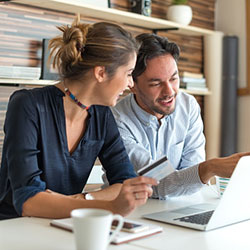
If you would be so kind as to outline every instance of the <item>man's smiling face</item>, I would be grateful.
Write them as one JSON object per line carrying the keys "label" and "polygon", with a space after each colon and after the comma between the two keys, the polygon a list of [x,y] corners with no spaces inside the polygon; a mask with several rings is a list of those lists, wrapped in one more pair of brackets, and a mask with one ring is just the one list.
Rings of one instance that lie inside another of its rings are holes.
{"label": "man's smiling face", "polygon": [[175,109],[176,98],[179,88],[179,78],[177,64],[175,60],[171,54],[165,54],[167,55],[162,55],[149,60],[147,60],[147,65],[146,69],[137,79],[132,90],[136,97],[136,101],[141,108],[160,119],[164,116],[173,113]]}

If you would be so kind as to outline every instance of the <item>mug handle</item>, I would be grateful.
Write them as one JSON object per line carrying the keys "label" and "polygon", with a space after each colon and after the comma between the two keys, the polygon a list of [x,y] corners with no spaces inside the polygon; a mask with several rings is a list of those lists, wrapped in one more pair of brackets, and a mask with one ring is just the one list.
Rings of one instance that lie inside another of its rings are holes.
{"label": "mug handle", "polygon": [[218,178],[219,178],[218,176],[214,176],[215,180],[215,185],[212,185],[211,182],[211,178],[208,182],[208,185],[213,192],[219,197],[220,197],[219,181]]}
{"label": "mug handle", "polygon": [[112,242],[113,241],[115,237],[119,232],[122,228],[124,223],[124,220],[122,216],[118,214],[114,214],[113,216],[113,220],[117,220],[118,222],[118,223],[115,230],[112,233],[109,238],[109,242],[108,243]]}

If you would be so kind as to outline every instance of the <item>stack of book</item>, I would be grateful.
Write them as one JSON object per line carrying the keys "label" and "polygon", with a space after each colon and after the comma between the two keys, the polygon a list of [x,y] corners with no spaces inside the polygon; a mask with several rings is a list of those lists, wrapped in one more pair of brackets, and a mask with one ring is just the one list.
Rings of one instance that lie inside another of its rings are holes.
{"label": "stack of book", "polygon": [[206,80],[203,75],[203,74],[187,72],[181,72],[180,75],[180,88],[187,89],[185,90],[202,91],[208,91],[207,85],[206,84]]}
{"label": "stack of book", "polygon": [[219,189],[220,195],[224,195],[223,194],[230,180],[230,178],[228,178],[218,177],[218,183],[219,181],[218,185],[219,183]]}
{"label": "stack of book", "polygon": [[0,66],[0,78],[4,78],[19,79],[40,79],[41,73],[41,68],[39,67],[32,67],[14,66]]}

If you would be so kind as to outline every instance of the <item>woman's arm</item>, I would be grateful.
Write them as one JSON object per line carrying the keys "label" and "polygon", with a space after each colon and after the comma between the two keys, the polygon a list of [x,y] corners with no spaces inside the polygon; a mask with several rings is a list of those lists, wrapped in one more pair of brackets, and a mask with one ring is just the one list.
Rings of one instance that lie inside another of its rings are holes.
{"label": "woman's arm", "polygon": [[92,208],[96,207],[103,208],[108,207],[108,202],[104,202],[96,201],[89,201],[82,199],[76,199],[73,197],[54,192],[48,192],[40,192],[35,195],[27,200],[23,205],[22,216],[29,216],[49,218],[63,218],[70,217],[70,213],[72,209],[79,208]]}
{"label": "woman's arm", "polygon": [[152,190],[151,185],[157,185],[156,180],[150,178],[144,177],[138,177],[126,180],[121,186],[121,190],[116,198],[110,201],[100,200],[88,200],[76,199],[72,197],[53,192],[40,192],[35,195],[27,200],[23,205],[22,216],[31,216],[49,218],[61,218],[70,217],[71,210],[78,208],[100,208],[109,210],[114,213],[118,213],[125,216],[132,212],[136,207],[145,203],[148,197],[152,195]]}
{"label": "woman's arm", "polygon": [[122,184],[118,183],[111,185],[103,189],[96,191],[91,192],[87,192],[90,193],[92,197],[96,200],[112,200],[116,198],[121,190]]}
{"label": "woman's arm", "polygon": [[[107,188],[102,189],[98,190],[88,191],[87,193],[91,194],[94,200],[112,200],[116,198],[121,190],[122,184],[118,183],[107,187]],[[72,198],[77,199],[85,200],[85,196],[84,193],[77,193],[79,194],[67,195],[67,196]],[[52,191],[47,189],[46,192],[56,194],[56,193]],[[102,185],[101,183],[100,185]]]}

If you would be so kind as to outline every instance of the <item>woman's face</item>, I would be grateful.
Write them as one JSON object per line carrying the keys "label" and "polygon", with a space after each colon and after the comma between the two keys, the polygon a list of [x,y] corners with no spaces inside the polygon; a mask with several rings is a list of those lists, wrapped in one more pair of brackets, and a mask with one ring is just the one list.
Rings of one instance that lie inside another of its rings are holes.
{"label": "woman's face", "polygon": [[132,53],[130,58],[127,64],[119,67],[116,71],[115,75],[111,78],[107,79],[107,83],[105,84],[105,88],[102,93],[103,95],[103,99],[102,99],[105,104],[103,105],[111,106],[115,106],[119,97],[128,86],[129,88],[133,87],[133,84],[132,73],[134,69],[136,61],[136,53]]}

